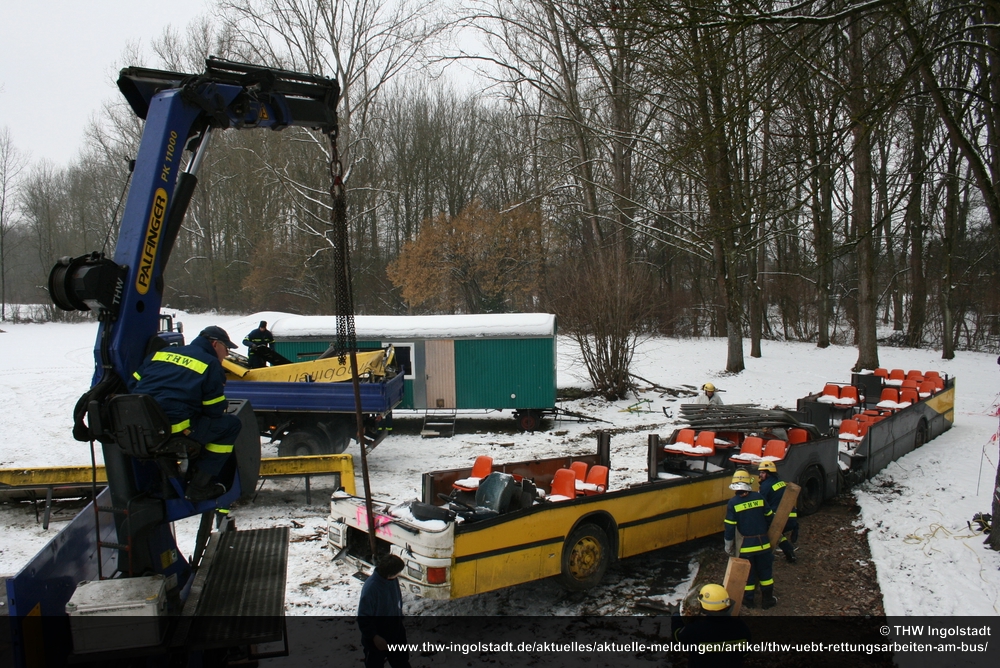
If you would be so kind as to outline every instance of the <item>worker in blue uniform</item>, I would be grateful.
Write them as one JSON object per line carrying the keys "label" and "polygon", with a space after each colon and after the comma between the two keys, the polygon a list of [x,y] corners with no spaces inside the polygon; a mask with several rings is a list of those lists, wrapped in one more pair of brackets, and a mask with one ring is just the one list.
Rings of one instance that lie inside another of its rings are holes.
{"label": "worker in blue uniform", "polygon": [[129,388],[133,393],[150,395],[160,406],[171,422],[173,434],[182,433],[202,445],[202,450],[194,465],[192,477],[184,497],[193,502],[215,498],[225,493],[226,487],[215,480],[232,452],[242,424],[237,417],[228,414],[224,389],[225,377],[221,362],[235,346],[225,330],[217,326],[205,327],[189,345],[164,349],[150,355],[134,374]]}
{"label": "worker in blue uniform", "polygon": [[[759,491],[767,503],[772,509],[777,510],[787,488],[785,482],[780,480],[774,461],[765,460],[760,463],[758,468],[759,482]],[[794,564],[797,560],[795,553],[798,534],[797,508],[793,507],[789,514],[785,527],[785,532],[781,535],[778,546],[784,554],[787,561]],[[784,534],[790,532],[790,539]]]}
{"label": "worker in blue uniform", "polygon": [[692,648],[688,653],[688,668],[738,668],[742,667],[747,644],[751,641],[751,631],[748,625],[738,617],[732,617],[733,601],[725,588],[717,584],[707,584],[701,588],[698,598],[702,615],[684,619],[676,612],[671,619],[672,634],[675,641],[688,645]]}
{"label": "worker in blue uniform", "polygon": [[266,348],[270,348],[274,341],[273,335],[267,328],[267,322],[262,320],[257,328],[253,330],[244,338],[243,343],[248,349],[248,358],[250,369],[261,368],[266,366],[266,360],[263,354]]}
{"label": "worker in blue uniform", "polygon": [[724,525],[725,551],[734,557],[734,545],[736,530],[743,536],[738,556],[749,561],[751,565],[751,572],[745,589],[743,606],[753,608],[755,604],[755,591],[758,584],[763,595],[762,608],[767,609],[773,607],[777,601],[773,594],[773,554],[767,534],[773,512],[761,494],[752,490],[752,477],[748,471],[740,469],[735,472],[730,486],[737,494],[728,502]]}
{"label": "worker in blue uniform", "polygon": [[362,588],[357,614],[357,621],[361,631],[365,668],[383,668],[387,660],[391,668],[410,668],[408,652],[404,649],[389,649],[389,644],[405,644],[407,640],[403,622],[402,599],[398,577],[404,567],[404,561],[397,555],[390,554],[381,558]]}

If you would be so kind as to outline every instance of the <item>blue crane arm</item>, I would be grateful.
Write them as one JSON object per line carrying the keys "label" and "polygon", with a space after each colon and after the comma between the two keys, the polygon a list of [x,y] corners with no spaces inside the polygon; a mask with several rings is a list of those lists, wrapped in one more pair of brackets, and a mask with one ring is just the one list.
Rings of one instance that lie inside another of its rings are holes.
{"label": "blue crane arm", "polygon": [[[210,58],[203,73],[195,75],[141,68],[123,68],[117,84],[133,110],[145,123],[113,258],[109,260],[97,253],[59,261],[49,278],[49,288],[56,305],[66,310],[98,310],[101,323],[95,347],[94,386],[103,379],[105,370],[113,368],[122,379],[128,377],[143,361],[148,340],[156,334],[164,288],[163,273],[197,180],[196,174],[213,129],[309,127],[331,135],[337,128],[336,104],[341,90],[335,81],[323,77],[237,63]],[[184,153],[192,154],[185,163]]]}

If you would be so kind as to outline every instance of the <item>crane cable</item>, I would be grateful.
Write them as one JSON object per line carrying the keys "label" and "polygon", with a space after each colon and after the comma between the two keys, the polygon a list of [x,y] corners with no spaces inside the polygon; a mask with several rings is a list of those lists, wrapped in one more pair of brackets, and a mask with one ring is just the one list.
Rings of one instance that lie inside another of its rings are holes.
{"label": "crane cable", "polygon": [[334,254],[334,286],[337,328],[336,351],[341,365],[349,356],[355,405],[356,437],[360,448],[370,551],[373,566],[377,564],[376,530],[370,482],[361,402],[356,349],[356,336],[348,238],[346,188],[343,178],[343,165],[339,155],[338,145],[339,127],[335,127],[330,134],[330,169],[331,224],[326,236],[332,243]]}

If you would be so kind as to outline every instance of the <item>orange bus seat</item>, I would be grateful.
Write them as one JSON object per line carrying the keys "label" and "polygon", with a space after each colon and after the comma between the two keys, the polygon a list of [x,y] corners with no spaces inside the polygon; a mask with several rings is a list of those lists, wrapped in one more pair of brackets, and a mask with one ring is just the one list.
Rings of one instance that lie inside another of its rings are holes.
{"label": "orange bus seat", "polygon": [[481,455],[476,458],[470,476],[467,478],[458,480],[453,483],[453,488],[462,491],[475,491],[478,487],[480,481],[492,472],[493,458],[486,455]]}
{"label": "orange bus seat", "polygon": [[584,494],[588,496],[606,492],[609,484],[609,471],[608,467],[600,465],[596,465],[590,468],[585,485]]}
{"label": "orange bus seat", "polygon": [[695,429],[682,429],[677,433],[676,443],[685,443],[690,445],[694,445],[695,439]]}
{"label": "orange bus seat", "polygon": [[572,499],[576,497],[575,481],[576,479],[575,474],[571,469],[563,468],[556,471],[552,482],[550,494],[546,498],[551,501],[563,501]]}
{"label": "orange bus seat", "polygon": [[798,444],[806,442],[809,440],[809,432],[805,429],[796,427],[788,429],[788,434],[789,444]]}
{"label": "orange bus seat", "polygon": [[899,393],[895,387],[887,387],[882,390],[879,402],[876,405],[881,408],[885,408],[893,410],[898,409]]}
{"label": "orange bus seat", "polygon": [[762,458],[770,458],[776,461],[779,460],[784,459],[789,445],[786,441],[776,439],[772,439],[767,442],[764,448]]}
{"label": "orange bus seat", "polygon": [[824,387],[823,391],[817,399],[818,402],[835,404],[840,398],[840,387],[837,385],[828,383]]}
{"label": "orange bus seat", "polygon": [[840,426],[839,433],[839,440],[846,441],[855,442],[860,440],[860,424],[855,420],[843,420]]}
{"label": "orange bus seat", "polygon": [[851,385],[841,387],[841,392],[840,399],[835,403],[839,406],[852,407],[858,404],[859,400],[858,392],[856,386]]}
{"label": "orange bus seat", "polygon": [[763,454],[764,441],[761,437],[753,436],[747,436],[744,440],[739,453],[730,457],[730,461],[741,463],[755,463],[760,460]]}

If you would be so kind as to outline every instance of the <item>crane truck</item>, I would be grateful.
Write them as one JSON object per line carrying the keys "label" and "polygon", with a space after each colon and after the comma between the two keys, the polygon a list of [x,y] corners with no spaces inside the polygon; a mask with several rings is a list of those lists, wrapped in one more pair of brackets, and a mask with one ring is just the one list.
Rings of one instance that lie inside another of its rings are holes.
{"label": "crane truck", "polygon": [[[260,441],[253,409],[246,399],[230,400],[228,408],[244,425],[222,479],[228,491],[219,498],[193,503],[184,498],[191,443],[173,435],[161,410],[149,397],[128,394],[123,382],[162,341],[159,332],[165,271],[213,132],[230,129],[301,127],[334,136],[337,130],[338,82],[324,77],[209,58],[202,73],[194,75],[133,67],[123,69],[116,84],[138,117],[145,121],[113,257],[97,252],[60,260],[50,274],[48,287],[54,303],[64,310],[96,311],[99,326],[94,349],[95,368],[91,387],[74,407],[74,438],[100,444],[109,486],[16,575],[6,581],[15,665],[101,664],[148,655],[171,665],[221,665],[228,651],[272,642],[287,649],[283,610],[288,536],[286,527],[240,531],[219,512],[254,491],[260,465]],[[178,546],[171,526],[175,521],[201,515],[201,524],[193,550],[186,556]],[[117,627],[126,614],[130,622]]]}

